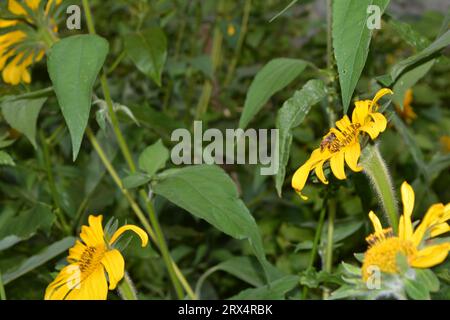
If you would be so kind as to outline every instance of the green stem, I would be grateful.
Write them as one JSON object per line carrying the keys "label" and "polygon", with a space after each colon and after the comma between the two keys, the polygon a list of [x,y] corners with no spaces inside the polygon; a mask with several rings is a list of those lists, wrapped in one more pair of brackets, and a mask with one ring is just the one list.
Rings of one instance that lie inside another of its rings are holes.
{"label": "green stem", "polygon": [[44,161],[50,190],[54,204],[56,208],[55,212],[61,225],[63,229],[66,234],[71,234],[71,229],[68,223],[65,218],[64,213],[61,206],[59,196],[56,185],[53,173],[52,166],[50,159],[50,155],[48,143],[44,136],[43,132],[41,130],[40,134],[42,146]]}
{"label": "green stem", "polygon": [[171,256],[165,239],[153,206],[145,191],[141,189],[140,192],[141,197],[145,200],[147,210],[149,215],[150,221],[156,233],[157,240],[159,244],[159,248],[162,254],[165,263],[168,269],[170,277],[174,285],[177,294],[180,299],[184,298],[183,297],[183,288],[178,280],[174,270]]}
{"label": "green stem", "polygon": [[[220,29],[219,24],[220,21],[216,21],[216,25],[214,28],[213,43],[211,53],[212,66],[213,72],[213,76],[219,65],[223,39],[223,35]],[[198,121],[206,113],[211,97],[212,93],[213,85],[210,79],[206,79],[204,84],[200,98],[196,108],[196,113],[195,117]],[[222,13],[224,9],[225,5],[225,0],[220,0],[217,11],[218,15]]]}
{"label": "green stem", "polygon": [[[147,232],[151,230],[153,237],[161,252],[170,278],[174,286],[176,292],[179,299],[183,299],[184,297],[182,285],[179,281],[180,274],[182,277],[181,271],[174,269],[174,263],[171,257],[154,209],[152,203],[143,190],[141,190],[140,194],[146,205],[150,217],[150,221],[157,235],[155,235],[147,220],[139,207],[132,198],[128,191],[123,188],[123,184],[106,156],[103,152],[103,156],[102,160],[105,165],[108,164],[110,174],[115,173],[115,178],[116,182],[132,205],[139,219],[147,225]],[[108,111],[116,138],[123,155],[132,174],[136,171],[136,167],[127,144],[120,128],[118,119],[114,111],[113,104],[111,97],[105,72],[104,70],[100,80],[105,100],[108,106]],[[83,0],[83,5],[86,17],[89,33],[95,34],[95,29],[94,22],[88,0]],[[97,142],[97,152],[104,151]],[[90,136],[91,141],[96,141],[94,136],[91,131]],[[193,290],[189,287],[186,291],[189,293]],[[187,284],[187,282],[183,279],[182,283]]]}
{"label": "green stem", "polygon": [[133,283],[127,272],[126,273],[125,271],[123,280],[119,282],[118,289],[120,295],[123,300],[138,300],[137,293]]}
{"label": "green stem", "polygon": [[[165,253],[163,253],[164,250],[161,245],[161,239],[147,220],[144,213],[128,191],[123,186],[122,181],[103,150],[95,136],[89,127],[88,127],[86,131],[87,136],[108,172],[112,178],[124,195],[130,204],[131,207],[149,235],[152,240],[166,257],[164,261],[167,265],[168,270],[171,280],[175,281],[174,285],[179,282],[174,279],[174,275],[179,280],[191,299],[196,299],[196,297],[185,278],[168,253],[167,245],[165,248]],[[155,215],[151,202],[146,201],[147,209]],[[168,255],[170,260],[166,260]],[[144,192],[143,196],[147,197]],[[160,227],[158,232],[161,232]],[[180,298],[182,298],[182,293]]]}
{"label": "green stem", "polygon": [[[336,213],[336,203],[335,199],[330,199],[328,205],[328,212],[327,237],[325,257],[325,271],[330,275],[332,271],[333,253],[333,248],[334,242],[333,244],[334,232],[334,225]],[[330,293],[330,289],[326,288],[323,293],[324,299],[327,299]]]}
{"label": "green stem", "polygon": [[1,271],[0,274],[0,300],[7,300],[5,291],[3,283]]}
{"label": "green stem", "polygon": [[[325,215],[327,210],[327,198],[325,198],[324,201],[322,209],[321,208],[318,224],[313,242],[313,246],[311,252],[309,261],[307,269],[306,268],[307,271],[312,270],[315,262],[318,250],[320,239],[322,232],[325,219]],[[306,299],[306,297],[308,292],[308,288],[306,285],[303,289],[302,295],[302,299]]]}
{"label": "green stem", "polygon": [[387,218],[395,233],[398,231],[398,218],[397,203],[391,178],[384,161],[377,146],[368,144],[363,151],[361,158],[361,164],[364,169],[364,172],[368,177],[372,184],[374,189],[378,196],[379,201],[385,213]]}
{"label": "green stem", "polygon": [[329,208],[328,217],[327,243],[325,261],[325,271],[329,273],[333,272],[332,271],[333,249],[334,226],[335,219],[336,213],[336,203],[335,199],[330,199],[328,207]]}
{"label": "green stem", "polygon": [[224,82],[224,86],[227,87],[230,83],[234,74],[240,55],[245,38],[248,28],[248,23],[252,4],[250,0],[246,0],[244,10],[239,38],[237,44],[234,55],[232,59]]}

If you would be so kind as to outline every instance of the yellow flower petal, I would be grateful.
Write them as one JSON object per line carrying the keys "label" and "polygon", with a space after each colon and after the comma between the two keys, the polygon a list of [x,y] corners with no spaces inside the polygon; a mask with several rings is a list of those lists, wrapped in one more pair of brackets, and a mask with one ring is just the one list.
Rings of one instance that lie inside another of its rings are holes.
{"label": "yellow flower petal", "polygon": [[52,283],[46,288],[44,299],[47,300],[63,300],[71,290],[80,285],[80,274],[79,267],[75,264],[70,264],[62,269],[58,275]]}
{"label": "yellow flower petal", "polygon": [[113,234],[113,235],[109,243],[111,245],[125,232],[130,230],[131,231],[135,232],[140,238],[141,239],[142,247],[146,246],[148,242],[148,236],[146,232],[142,229],[136,226],[132,225],[126,225],[121,227]]}
{"label": "yellow flower petal", "polygon": [[346,131],[351,124],[351,123],[347,115],[344,115],[344,117],[336,122],[336,124],[337,128],[343,132]]}
{"label": "yellow flower petal", "polygon": [[415,198],[414,191],[410,185],[405,181],[401,187],[401,191],[403,206],[403,211],[404,221],[403,219],[404,227],[404,239],[410,239],[413,233],[413,229],[411,219],[412,214],[414,206]]}
{"label": "yellow flower petal", "polygon": [[363,170],[363,168],[357,165],[361,154],[361,151],[360,144],[357,142],[348,146],[345,151],[345,160],[350,169],[356,172],[359,172]]}
{"label": "yellow flower petal", "polygon": [[325,160],[324,160],[315,166],[315,173],[316,175],[322,183],[327,184],[328,184],[328,182],[325,176],[323,171],[323,167]]}
{"label": "yellow flower petal", "polygon": [[94,216],[90,215],[88,219],[89,226],[82,226],[81,230],[80,237],[87,246],[91,247],[104,246],[105,243],[104,238],[104,234],[102,226],[102,215]]}
{"label": "yellow flower petal", "polygon": [[387,120],[383,114],[379,113],[371,113],[370,116],[374,121],[376,127],[379,132],[383,132],[386,130],[387,124]]}
{"label": "yellow flower petal", "polygon": [[341,151],[335,154],[331,157],[330,162],[331,169],[333,173],[338,179],[343,180],[347,177],[346,176],[344,168],[344,153],[345,152]]}
{"label": "yellow flower petal", "polygon": [[446,243],[427,247],[424,249],[419,251],[417,255],[413,260],[411,264],[413,267],[422,268],[429,268],[441,263],[445,260],[448,255],[448,251],[450,250],[450,243]]}
{"label": "yellow flower petal", "polygon": [[387,88],[383,88],[378,91],[372,101],[370,107],[372,108],[373,106],[377,104],[377,103],[384,95],[389,94],[393,94],[392,90],[391,90]]}
{"label": "yellow flower petal", "polygon": [[431,225],[440,223],[441,221],[440,217],[444,214],[444,208],[443,204],[433,204],[427,211],[423,219],[419,225],[414,232],[412,238],[413,243],[417,246],[422,242],[423,238]]}
{"label": "yellow flower petal", "polygon": [[448,232],[450,232],[450,226],[447,224],[449,223],[440,223],[432,228],[431,231],[431,238],[433,238],[439,236]]}
{"label": "yellow flower petal", "polygon": [[108,292],[108,288],[106,278],[103,267],[100,264],[100,267],[96,268],[89,276],[82,281],[78,287],[76,287],[67,295],[66,300],[106,300]]}
{"label": "yellow flower petal", "polygon": [[381,223],[379,219],[372,210],[369,213],[369,217],[373,225],[376,234],[377,233],[383,233],[383,228]]}
{"label": "yellow flower petal", "polygon": [[124,260],[122,254],[118,250],[114,249],[105,253],[105,254],[101,262],[105,269],[108,274],[109,284],[109,289],[113,291],[116,287],[119,281],[123,278],[124,274]]}
{"label": "yellow flower petal", "polygon": [[361,126],[365,125],[366,119],[369,113],[369,105],[370,101],[366,100],[364,101],[356,101],[355,103],[355,107],[352,114],[352,123],[356,124],[360,124]]}

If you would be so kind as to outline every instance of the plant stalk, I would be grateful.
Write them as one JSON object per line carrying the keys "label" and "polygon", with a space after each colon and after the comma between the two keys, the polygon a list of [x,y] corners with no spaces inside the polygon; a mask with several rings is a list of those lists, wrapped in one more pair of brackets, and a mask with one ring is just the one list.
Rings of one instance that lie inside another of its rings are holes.
{"label": "plant stalk", "polygon": [[385,212],[388,222],[396,234],[398,230],[398,218],[397,203],[391,178],[384,161],[380,153],[377,145],[372,145],[368,144],[362,153],[361,160],[361,164],[364,169],[364,172],[368,177],[378,197],[379,202]]}

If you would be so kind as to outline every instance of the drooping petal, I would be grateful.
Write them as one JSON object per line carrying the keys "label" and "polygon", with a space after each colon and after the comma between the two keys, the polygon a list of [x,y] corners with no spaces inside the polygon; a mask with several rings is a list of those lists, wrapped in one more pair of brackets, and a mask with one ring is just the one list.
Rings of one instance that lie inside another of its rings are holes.
{"label": "drooping petal", "polygon": [[140,238],[142,247],[146,246],[148,242],[148,236],[146,232],[142,229],[136,226],[132,225],[126,225],[121,227],[114,233],[109,242],[110,245],[113,245],[116,240],[125,232],[128,231],[132,231],[136,233]]}
{"label": "drooping petal", "polygon": [[373,120],[374,122],[373,126],[380,132],[384,132],[386,130],[387,124],[387,120],[383,114],[379,113],[371,113],[370,116]]}
{"label": "drooping petal", "polygon": [[373,225],[376,234],[377,233],[383,233],[383,228],[379,219],[373,211],[370,211],[369,213],[369,217]]}
{"label": "drooping petal", "polygon": [[343,181],[346,177],[344,166],[344,153],[345,152],[341,151],[336,153],[331,157],[330,162],[331,169],[333,173],[336,177],[337,178]]}
{"label": "drooping petal", "polygon": [[372,101],[370,107],[372,108],[373,106],[377,104],[377,103],[384,95],[389,94],[393,94],[392,90],[391,90],[387,88],[383,88],[378,91]]}
{"label": "drooping petal", "polygon": [[421,249],[413,260],[411,264],[413,267],[422,268],[429,268],[441,263],[445,260],[448,255],[448,251],[450,250],[450,243],[443,243],[445,244],[436,245],[427,247],[422,250]]}
{"label": "drooping petal", "polygon": [[414,191],[412,187],[405,181],[401,187],[401,192],[403,205],[403,209],[404,221],[403,219],[404,227],[404,239],[408,239],[412,238],[413,230],[411,218],[414,206],[415,198]]}
{"label": "drooping petal", "polygon": [[360,144],[357,142],[348,146],[345,151],[345,160],[350,169],[356,172],[359,172],[363,170],[363,168],[357,165],[361,154],[361,151]]}
{"label": "drooping petal", "polygon": [[322,183],[327,184],[328,184],[328,181],[325,176],[323,171],[323,167],[325,160],[323,160],[315,166],[315,173],[316,175]]}
{"label": "drooping petal", "polygon": [[105,253],[105,254],[101,262],[105,269],[108,275],[109,283],[109,289],[113,291],[116,287],[119,281],[123,278],[124,274],[124,260],[122,254],[118,250],[114,249]]}
{"label": "drooping petal", "polygon": [[359,128],[361,129],[358,130],[365,132],[369,135],[372,140],[374,140],[378,137],[379,133],[380,133],[379,128],[376,127],[373,122],[371,122],[367,124]]}
{"label": "drooping petal", "polygon": [[66,300],[106,300],[108,292],[108,288],[105,274],[103,266],[99,265],[89,276],[82,281],[78,287],[76,287],[67,295]]}

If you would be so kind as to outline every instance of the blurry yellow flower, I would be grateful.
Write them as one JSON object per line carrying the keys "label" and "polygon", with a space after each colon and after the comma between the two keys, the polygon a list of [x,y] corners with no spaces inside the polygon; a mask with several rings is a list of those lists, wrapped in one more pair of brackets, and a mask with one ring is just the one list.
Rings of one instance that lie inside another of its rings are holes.
{"label": "blurry yellow flower", "polygon": [[235,35],[236,31],[236,29],[234,25],[230,23],[229,25],[228,23],[227,31],[227,35],[231,37]]}
{"label": "blurry yellow flower", "polygon": [[310,172],[314,170],[316,175],[324,184],[328,184],[323,171],[323,166],[325,162],[329,160],[331,169],[333,173],[338,179],[342,180],[346,178],[344,166],[344,160],[353,171],[357,172],[363,169],[357,164],[361,153],[361,147],[359,141],[359,135],[366,132],[372,140],[385,130],[387,125],[387,120],[381,113],[377,112],[378,108],[378,100],[386,94],[392,94],[392,90],[384,88],[378,91],[373,100],[356,101],[351,121],[347,115],[335,123],[337,128],[331,128],[328,133],[324,136],[319,148],[315,149],[308,160],[296,171],[292,179],[292,186],[303,199],[308,199],[301,192],[305,185]]}
{"label": "blurry yellow flower", "polygon": [[114,233],[109,241],[106,240],[102,224],[102,215],[96,217],[91,215],[89,218],[89,226],[83,226],[80,236],[82,241],[77,241],[75,245],[69,251],[69,256],[67,260],[70,264],[62,269],[56,278],[47,288],[45,294],[45,300],[106,300],[108,291],[108,287],[107,282],[109,282],[109,290],[115,289],[118,283],[124,277],[124,260],[119,250],[113,248],[115,242],[124,232],[130,230],[135,232],[141,239],[143,248],[148,242],[148,235],[140,228],[133,225],[126,225],[121,227]]}
{"label": "blurry yellow flower", "polygon": [[[28,69],[32,64],[41,60],[45,53],[45,44],[40,37],[36,27],[35,17],[30,15],[24,6],[26,6],[30,9],[37,15],[40,2],[45,0],[25,0],[23,3],[16,0],[8,0],[8,9],[12,14],[16,15],[21,19],[11,20],[0,19],[0,32],[5,28],[10,28],[10,31],[0,35],[0,70],[2,73],[3,81],[13,85],[17,85],[22,82],[27,83],[31,83],[31,77]],[[62,0],[49,0],[46,5],[45,17],[52,6],[60,4]],[[55,25],[51,28],[55,32]]]}
{"label": "blurry yellow flower", "polygon": [[441,137],[440,140],[442,147],[443,152],[446,153],[450,153],[450,136],[445,135]]}
{"label": "blurry yellow flower", "polygon": [[441,235],[450,231],[450,228],[447,222],[450,218],[450,203],[444,205],[441,203],[432,205],[428,210],[420,224],[415,229],[411,220],[415,196],[412,187],[405,181],[401,187],[402,200],[403,204],[403,214],[400,218],[399,223],[399,231],[398,235],[394,235],[391,228],[383,229],[379,219],[373,212],[368,213],[374,227],[375,232],[366,238],[370,246],[364,256],[364,260],[362,268],[362,276],[365,281],[370,275],[369,268],[375,266],[385,273],[398,273],[397,260],[397,256],[400,252],[405,255],[411,267],[420,268],[429,268],[441,263],[445,260],[450,249],[450,241],[442,241],[434,244],[430,243],[431,239]]}
{"label": "blurry yellow flower", "polygon": [[396,106],[397,113],[409,124],[411,124],[413,120],[417,118],[417,114],[414,111],[411,105],[411,104],[413,100],[413,93],[412,89],[408,89],[405,93],[404,97],[403,106],[403,110],[398,106]]}

